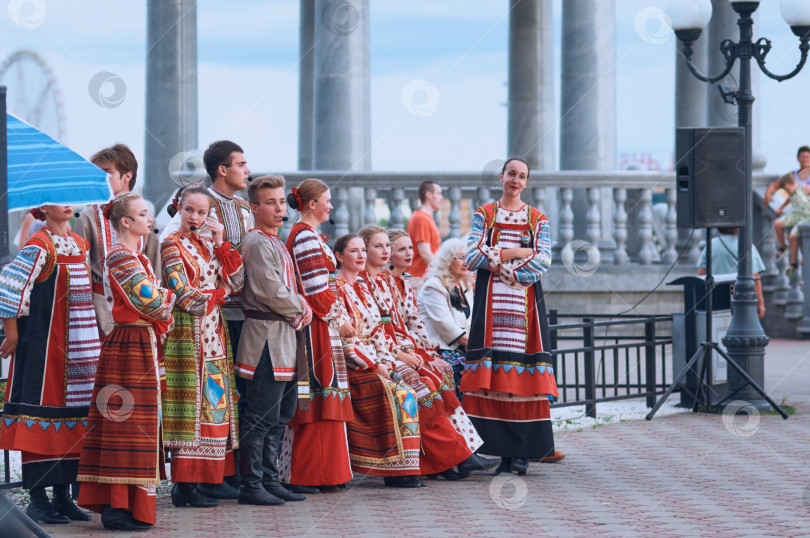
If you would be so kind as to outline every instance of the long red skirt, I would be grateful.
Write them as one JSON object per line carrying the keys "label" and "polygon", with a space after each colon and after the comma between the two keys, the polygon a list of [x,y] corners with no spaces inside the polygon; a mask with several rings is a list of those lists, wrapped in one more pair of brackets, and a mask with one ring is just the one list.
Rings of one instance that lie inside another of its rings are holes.
{"label": "long red skirt", "polygon": [[104,505],[109,505],[113,508],[118,508],[130,511],[136,520],[155,525],[156,521],[156,486],[144,486],[129,484],[107,484],[91,482],[85,482],[81,484],[78,503],[82,506],[96,512],[101,512]]}
{"label": "long red skirt", "polygon": [[298,485],[315,486],[323,486],[344,484],[350,481],[352,477],[346,433],[346,422],[322,420],[316,422],[295,424],[295,426],[287,426],[282,448],[280,474],[282,482]]}

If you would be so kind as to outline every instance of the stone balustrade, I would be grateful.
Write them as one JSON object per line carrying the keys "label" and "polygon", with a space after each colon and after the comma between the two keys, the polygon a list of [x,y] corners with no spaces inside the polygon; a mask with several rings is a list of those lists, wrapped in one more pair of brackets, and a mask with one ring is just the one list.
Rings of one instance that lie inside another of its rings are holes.
{"label": "stone balustrade", "polygon": [[[588,249],[597,249],[602,262],[620,266],[631,264],[648,265],[694,264],[699,254],[703,234],[691,233],[677,228],[676,197],[674,177],[672,173],[637,171],[555,171],[532,173],[530,184],[524,192],[524,201],[542,209],[550,218],[555,262],[559,262],[562,249],[575,239],[589,243]],[[478,207],[501,196],[501,187],[496,174],[468,172],[371,172],[298,171],[283,173],[290,187],[311,176],[327,182],[332,192],[333,216],[335,222],[334,233],[338,236],[358,229],[366,224],[379,222],[378,200],[384,200],[388,208],[388,228],[403,228],[406,221],[406,210],[418,207],[417,190],[421,181],[430,180],[442,185],[444,195],[449,203],[449,211],[444,212],[448,221],[449,236],[460,236],[467,233],[471,216]],[[761,249],[772,281],[778,275],[773,248]],[[586,211],[581,215],[576,213],[575,197],[581,192],[586,200]],[[350,209],[358,207],[356,200],[351,200],[355,188],[362,188],[362,211],[353,213]],[[755,185],[761,189],[776,177],[756,174]],[[583,237],[575,237],[575,223],[585,223]],[[771,221],[755,224],[760,230],[773,225]]]}

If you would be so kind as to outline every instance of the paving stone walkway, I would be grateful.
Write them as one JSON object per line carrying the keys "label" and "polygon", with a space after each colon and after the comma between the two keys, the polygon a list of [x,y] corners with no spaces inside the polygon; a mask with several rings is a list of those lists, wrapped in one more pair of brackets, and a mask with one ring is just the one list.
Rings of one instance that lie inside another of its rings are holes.
{"label": "paving stone walkway", "polygon": [[[147,536],[241,536],[349,535],[354,536],[404,535],[420,536],[525,534],[559,536],[810,536],[810,342],[775,341],[768,347],[766,388],[778,402],[784,397],[800,411],[786,421],[775,415],[738,416],[735,422],[729,416],[685,413],[646,421],[631,421],[575,431],[557,432],[556,443],[569,457],[556,464],[532,464],[526,477],[477,474],[462,482],[430,481],[428,489],[410,490],[385,489],[380,478],[358,477],[345,492],[313,495],[307,501],[278,507],[247,507],[228,501],[213,509],[173,508],[167,498],[158,500],[158,525]],[[54,537],[105,534],[96,514],[93,522],[46,528]]]}

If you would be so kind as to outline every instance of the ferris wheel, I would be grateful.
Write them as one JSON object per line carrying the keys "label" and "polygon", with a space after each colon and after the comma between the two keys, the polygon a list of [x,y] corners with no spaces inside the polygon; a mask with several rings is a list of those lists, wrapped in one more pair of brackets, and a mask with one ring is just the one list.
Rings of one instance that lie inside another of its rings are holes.
{"label": "ferris wheel", "polygon": [[11,113],[57,140],[63,141],[66,133],[66,124],[64,116],[64,108],[56,78],[50,68],[41,56],[32,50],[21,49],[8,56],[0,65],[0,84],[7,86],[7,108]]}

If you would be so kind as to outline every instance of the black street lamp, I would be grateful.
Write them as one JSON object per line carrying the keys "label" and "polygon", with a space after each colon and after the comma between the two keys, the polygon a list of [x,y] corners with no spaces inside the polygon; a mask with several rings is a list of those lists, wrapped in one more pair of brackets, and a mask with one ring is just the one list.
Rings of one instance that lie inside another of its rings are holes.
{"label": "black street lamp", "polygon": [[[731,92],[723,91],[724,98],[738,105],[738,126],[745,128],[746,181],[743,187],[745,195],[745,226],[740,230],[738,247],[739,257],[737,278],[732,299],[733,311],[731,323],[723,342],[729,354],[757,384],[764,387],[764,349],[769,340],[762,328],[757,315],[757,305],[751,260],[753,206],[751,112],[754,97],[751,92],[751,58],[755,59],[762,72],[769,77],[778,81],[789,79],[799,73],[806,61],[810,43],[810,0],[781,0],[782,16],[800,40],[801,60],[793,71],[785,75],[774,75],[765,66],[765,59],[771,48],[771,41],[763,37],[753,43],[753,14],[759,6],[759,1],[730,0],[733,9],[739,16],[738,22],[740,37],[737,43],[727,39],[721,42],[720,49],[725,59],[725,69],[718,76],[706,76],[698,72],[692,60],[693,44],[709,21],[712,12],[710,0],[670,0],[667,11],[677,38],[683,43],[682,52],[688,68],[696,78],[711,84],[719,81],[729,73],[736,62],[740,62],[739,89]],[[758,408],[768,407],[767,403],[734,369],[728,369],[727,401],[734,399],[747,401]]]}

